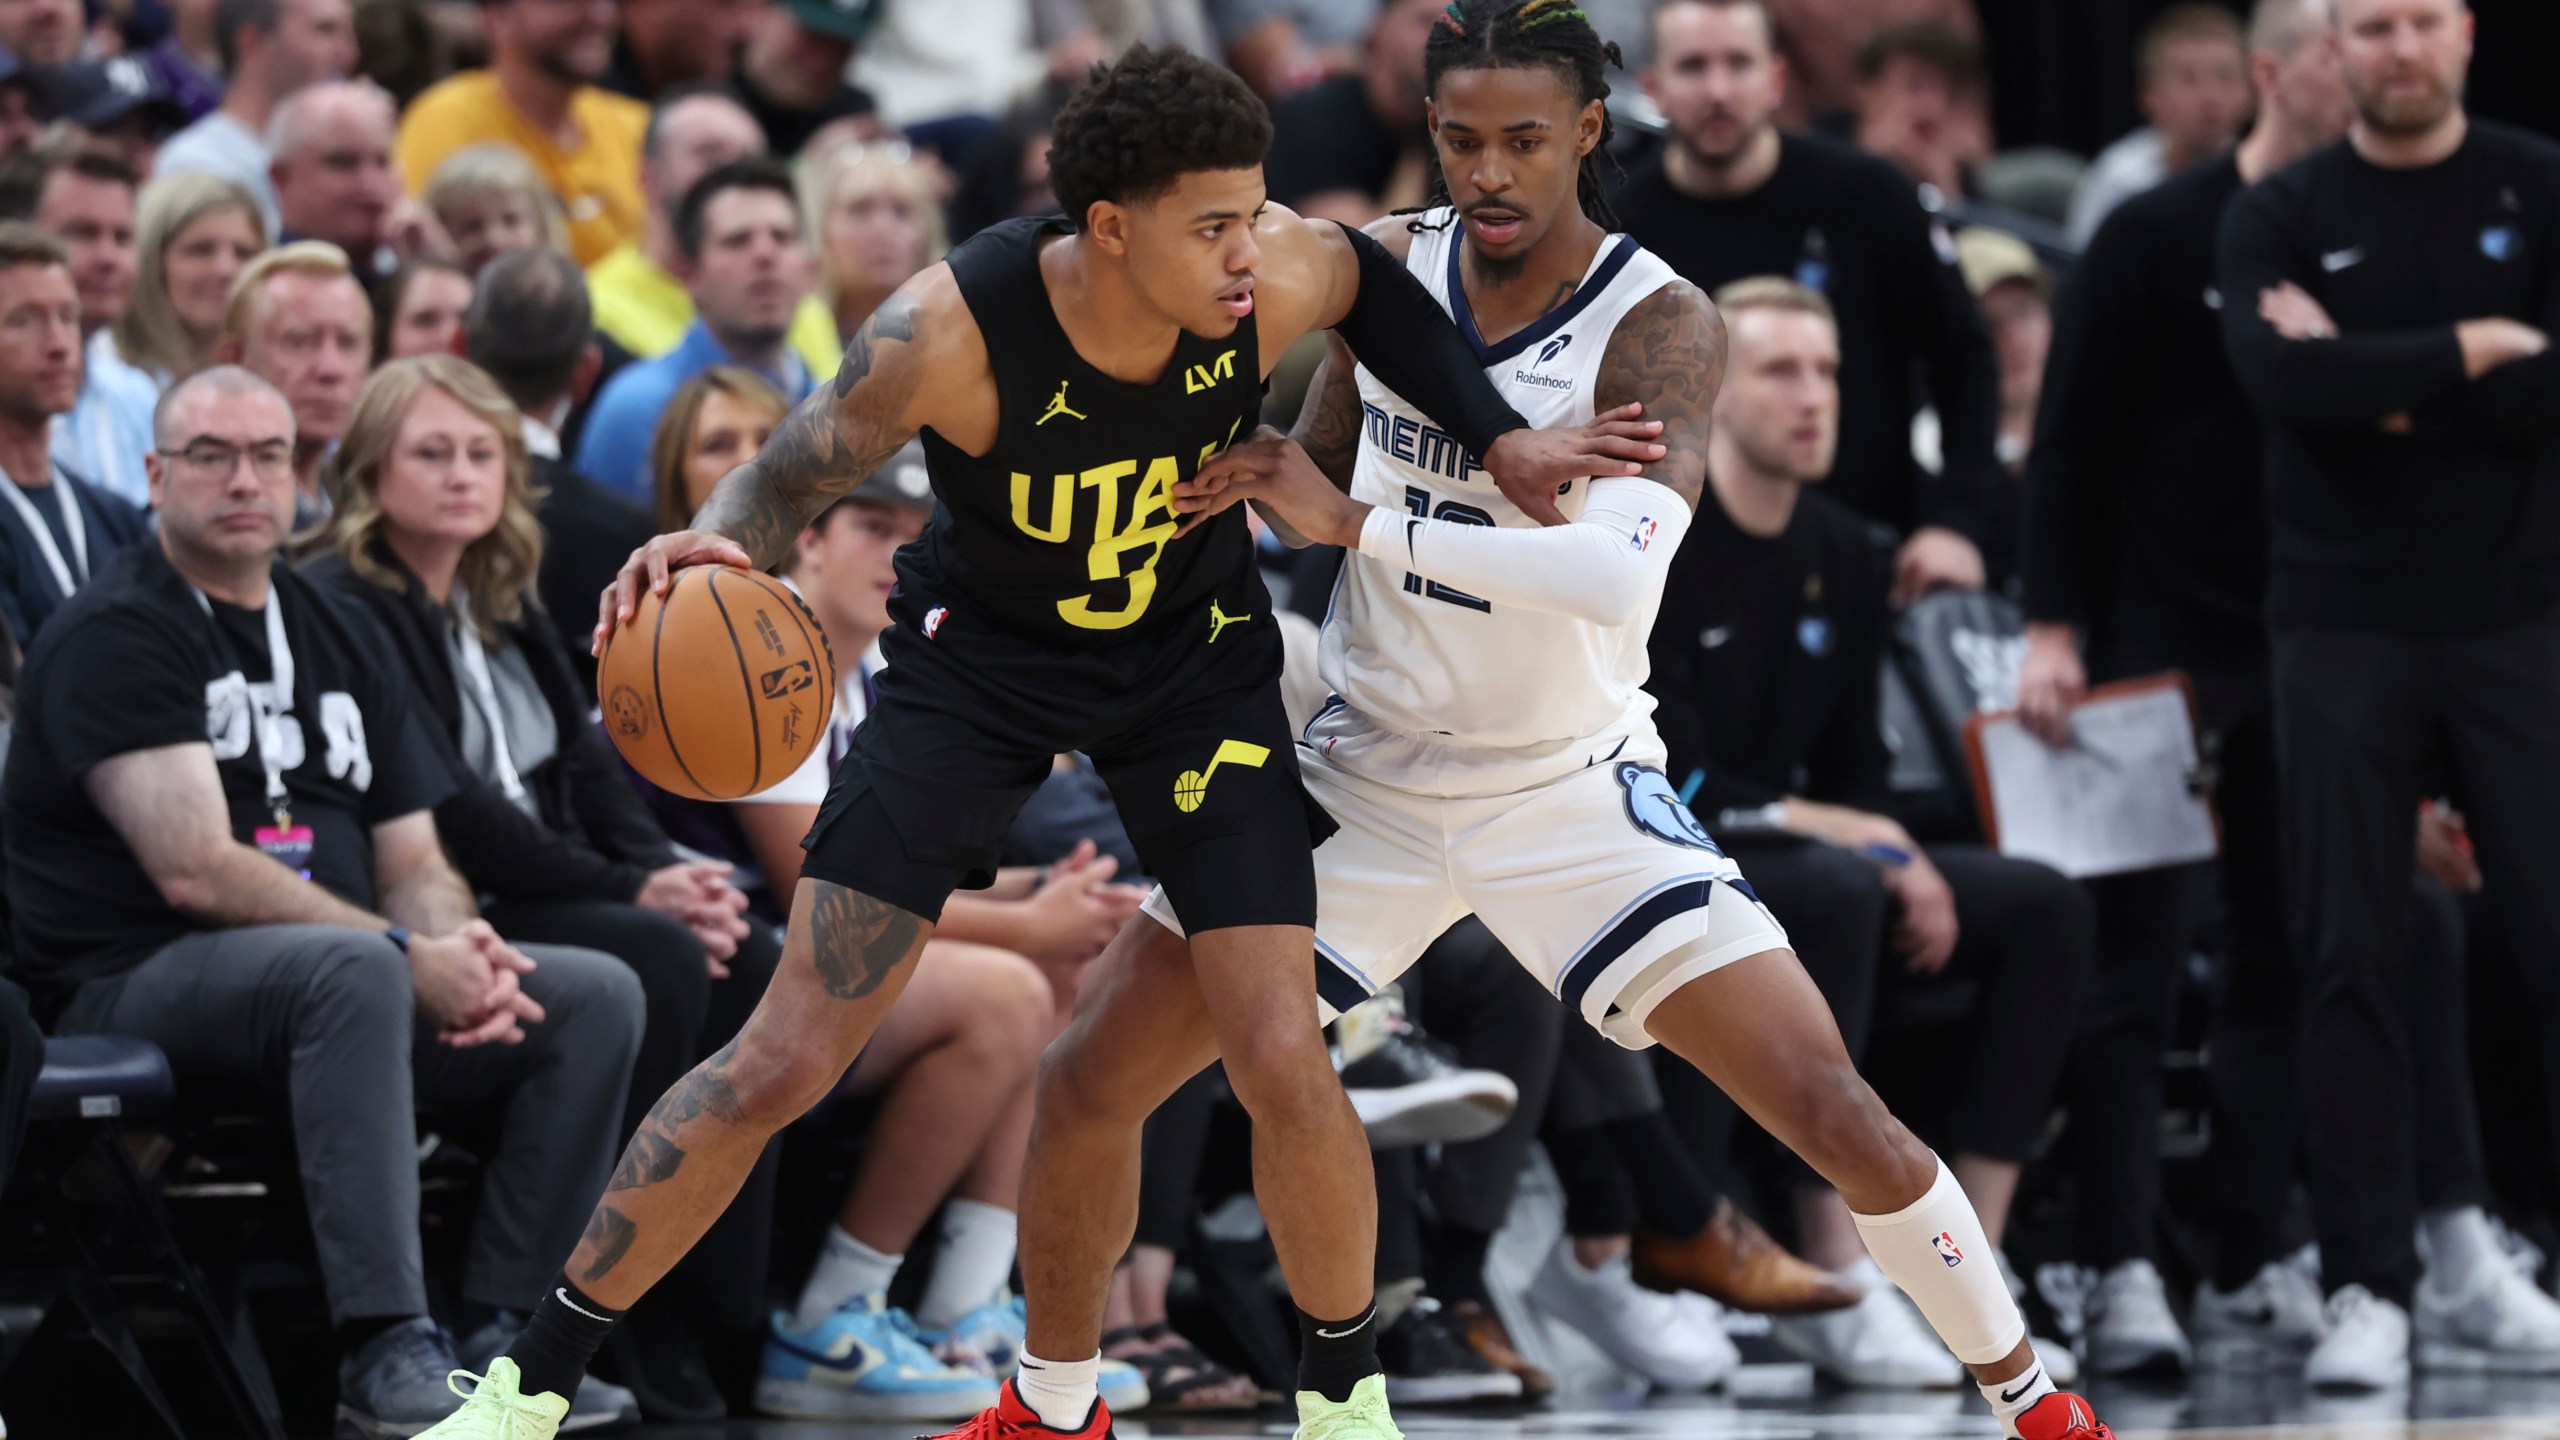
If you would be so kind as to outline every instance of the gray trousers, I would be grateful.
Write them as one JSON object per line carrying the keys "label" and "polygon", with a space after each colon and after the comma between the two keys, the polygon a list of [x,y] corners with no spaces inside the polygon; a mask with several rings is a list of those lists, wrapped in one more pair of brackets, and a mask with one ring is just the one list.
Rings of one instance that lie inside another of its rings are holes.
{"label": "gray trousers", "polygon": [[537,966],[521,985],[547,1012],[519,1044],[450,1048],[416,1015],[408,959],[381,934],[338,927],[286,925],[204,932],[173,942],[130,971],[82,986],[59,1020],[61,1033],[114,1033],[152,1040],[167,1053],[186,1108],[287,1104],[324,1285],[334,1320],[427,1314],[420,1248],[417,1112],[496,1112],[500,1127],[467,1249],[461,1297],[491,1307],[529,1311],[574,1246],[615,1158],[618,1124],[643,1021],[642,988],[627,967],[598,951],[562,946],[521,946]]}

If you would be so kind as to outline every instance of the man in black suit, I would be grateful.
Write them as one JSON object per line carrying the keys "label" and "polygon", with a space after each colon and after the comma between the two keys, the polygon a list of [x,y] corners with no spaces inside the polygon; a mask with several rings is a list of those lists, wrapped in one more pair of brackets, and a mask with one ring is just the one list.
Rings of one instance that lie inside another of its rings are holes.
{"label": "man in black suit", "polygon": [[[547,538],[537,586],[544,606],[574,632],[591,624],[597,599],[629,554],[652,538],[656,528],[648,512],[576,471],[563,458],[558,425],[596,382],[601,363],[584,275],[569,258],[549,249],[526,249],[499,256],[483,270],[466,322],[466,357],[489,373],[522,410],[526,445],[531,454],[534,479],[546,492],[538,513]],[[581,677],[593,697],[594,664],[581,648],[576,656]]]}

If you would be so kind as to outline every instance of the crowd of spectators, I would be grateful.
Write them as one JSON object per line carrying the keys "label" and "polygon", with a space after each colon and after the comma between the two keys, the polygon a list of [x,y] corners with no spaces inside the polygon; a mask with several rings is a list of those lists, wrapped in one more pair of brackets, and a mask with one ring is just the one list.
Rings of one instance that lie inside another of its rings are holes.
{"label": "crowd of spectators", "polygon": [[[2472,17],[2459,0],[2289,0],[2160,6],[2125,66],[2143,122],[2091,160],[2002,146],[1969,0],[1590,0],[1629,65],[1610,198],[1622,227],[1720,302],[1731,341],[1705,495],[1651,640],[1671,780],[1781,918],[1864,1069],[1946,1156],[2064,1367],[2118,1375],[2272,1360],[2359,1384],[2455,1353],[2560,1374],[2560,1309],[2520,1264],[2560,1185],[2489,1162],[2466,995],[2512,995],[2532,1022],[2476,1061],[2531,1073],[2560,1024],[2544,866],[2559,787],[2557,482],[2560,149],[2462,112]],[[288,1129],[345,1412],[396,1434],[452,1407],[444,1379],[511,1341],[650,1103],[736,1033],[774,973],[806,832],[873,689],[893,565],[935,503],[914,447],[811,521],[781,572],[824,629],[842,673],[826,743],[782,785],[731,805],[666,795],[624,765],[598,728],[586,625],[624,555],[687,517],[837,365],[842,342],[895,290],[990,222],[1048,210],[1045,119],[1094,64],[1138,42],[1218,53],[1273,104],[1272,199],[1354,225],[1423,203],[1435,183],[1421,60],[1438,0],[15,0],[0,7],[0,608],[13,687],[0,805],[10,929],[0,971],[0,1183],[14,1149],[31,1031],[136,1035],[169,1055],[185,1115],[268,1114]],[[1840,1384],[1943,1388],[1963,1372],[1865,1256],[1848,1208],[1696,1074],[1598,1042],[1467,922],[1334,1037],[1379,1164],[1381,1355],[1400,1406],[1546,1395],[1555,1324],[1649,1385],[1703,1390],[1733,1375],[1739,1312]],[[968,1416],[1021,1345],[1013,1228],[1038,1056],[1146,883],[1092,768],[1068,754],[1016,826],[994,888],[955,896],[907,991],[835,1094],[765,1158],[709,1237],[616,1331],[574,1420]],[[1981,697],[2062,746],[2091,683],[2181,671],[2192,690],[2222,851],[2208,864],[2082,881],[1989,844],[1960,760],[1913,710],[1932,609],[1954,606]],[[1103,1391],[1116,1408],[1245,1409],[1287,1371],[1239,1264],[1237,1115],[1212,1070],[1149,1123],[1139,1233],[1112,1286]],[[419,1239],[421,1134],[472,1133],[479,1199],[457,1266],[430,1266]],[[1537,1145],[1552,1163],[1564,1224],[1517,1292],[1487,1272]],[[1263,560],[1308,642],[1340,556],[1270,544]],[[2161,1138],[2180,1104],[2205,1113],[2207,1183],[2168,1196]],[[2201,1051],[2209,1094],[2172,1097],[2166,1057]],[[1271,415],[1292,418],[1314,350],[1273,377]]]}

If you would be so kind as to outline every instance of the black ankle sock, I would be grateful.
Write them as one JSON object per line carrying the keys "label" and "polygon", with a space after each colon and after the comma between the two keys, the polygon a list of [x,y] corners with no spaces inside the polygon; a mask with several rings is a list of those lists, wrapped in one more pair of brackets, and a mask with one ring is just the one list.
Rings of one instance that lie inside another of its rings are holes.
{"label": "black ankle sock", "polygon": [[1354,1320],[1322,1321],[1301,1309],[1298,1313],[1302,1344],[1297,1388],[1315,1392],[1336,1403],[1348,1402],[1354,1386],[1365,1377],[1383,1373],[1376,1354],[1377,1332],[1375,1303]]}
{"label": "black ankle sock", "polygon": [[588,1364],[624,1313],[602,1305],[578,1290],[563,1273],[538,1303],[526,1326],[507,1352],[521,1370],[520,1389],[526,1395],[550,1393],[573,1398]]}
{"label": "black ankle sock", "polygon": [[1638,1208],[1644,1227],[1667,1238],[1683,1241],[1701,1232],[1713,1216],[1718,1198],[1713,1186],[1687,1152],[1663,1111],[1659,1109],[1612,1121],[1606,1125],[1620,1159],[1633,1179]]}

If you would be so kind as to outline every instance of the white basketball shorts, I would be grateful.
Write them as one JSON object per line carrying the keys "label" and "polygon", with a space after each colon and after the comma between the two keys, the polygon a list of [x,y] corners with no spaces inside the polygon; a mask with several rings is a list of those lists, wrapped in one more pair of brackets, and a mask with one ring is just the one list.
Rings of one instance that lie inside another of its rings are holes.
{"label": "white basketball shorts", "polygon": [[[1682,803],[1659,767],[1659,743],[1647,725],[1615,755],[1590,757],[1557,778],[1503,794],[1418,794],[1373,776],[1448,775],[1451,750],[1401,736],[1350,734],[1361,722],[1337,708],[1320,717],[1299,753],[1305,784],[1342,827],[1314,853],[1319,892],[1315,971],[1326,1021],[1395,981],[1447,928],[1471,912],[1550,990],[1609,1038],[1632,1050],[1654,1044],[1644,1025],[1656,1005],[1688,981],[1752,954],[1790,948],[1783,928]],[[1181,927],[1160,888],[1145,903],[1147,914],[1179,933]]]}

